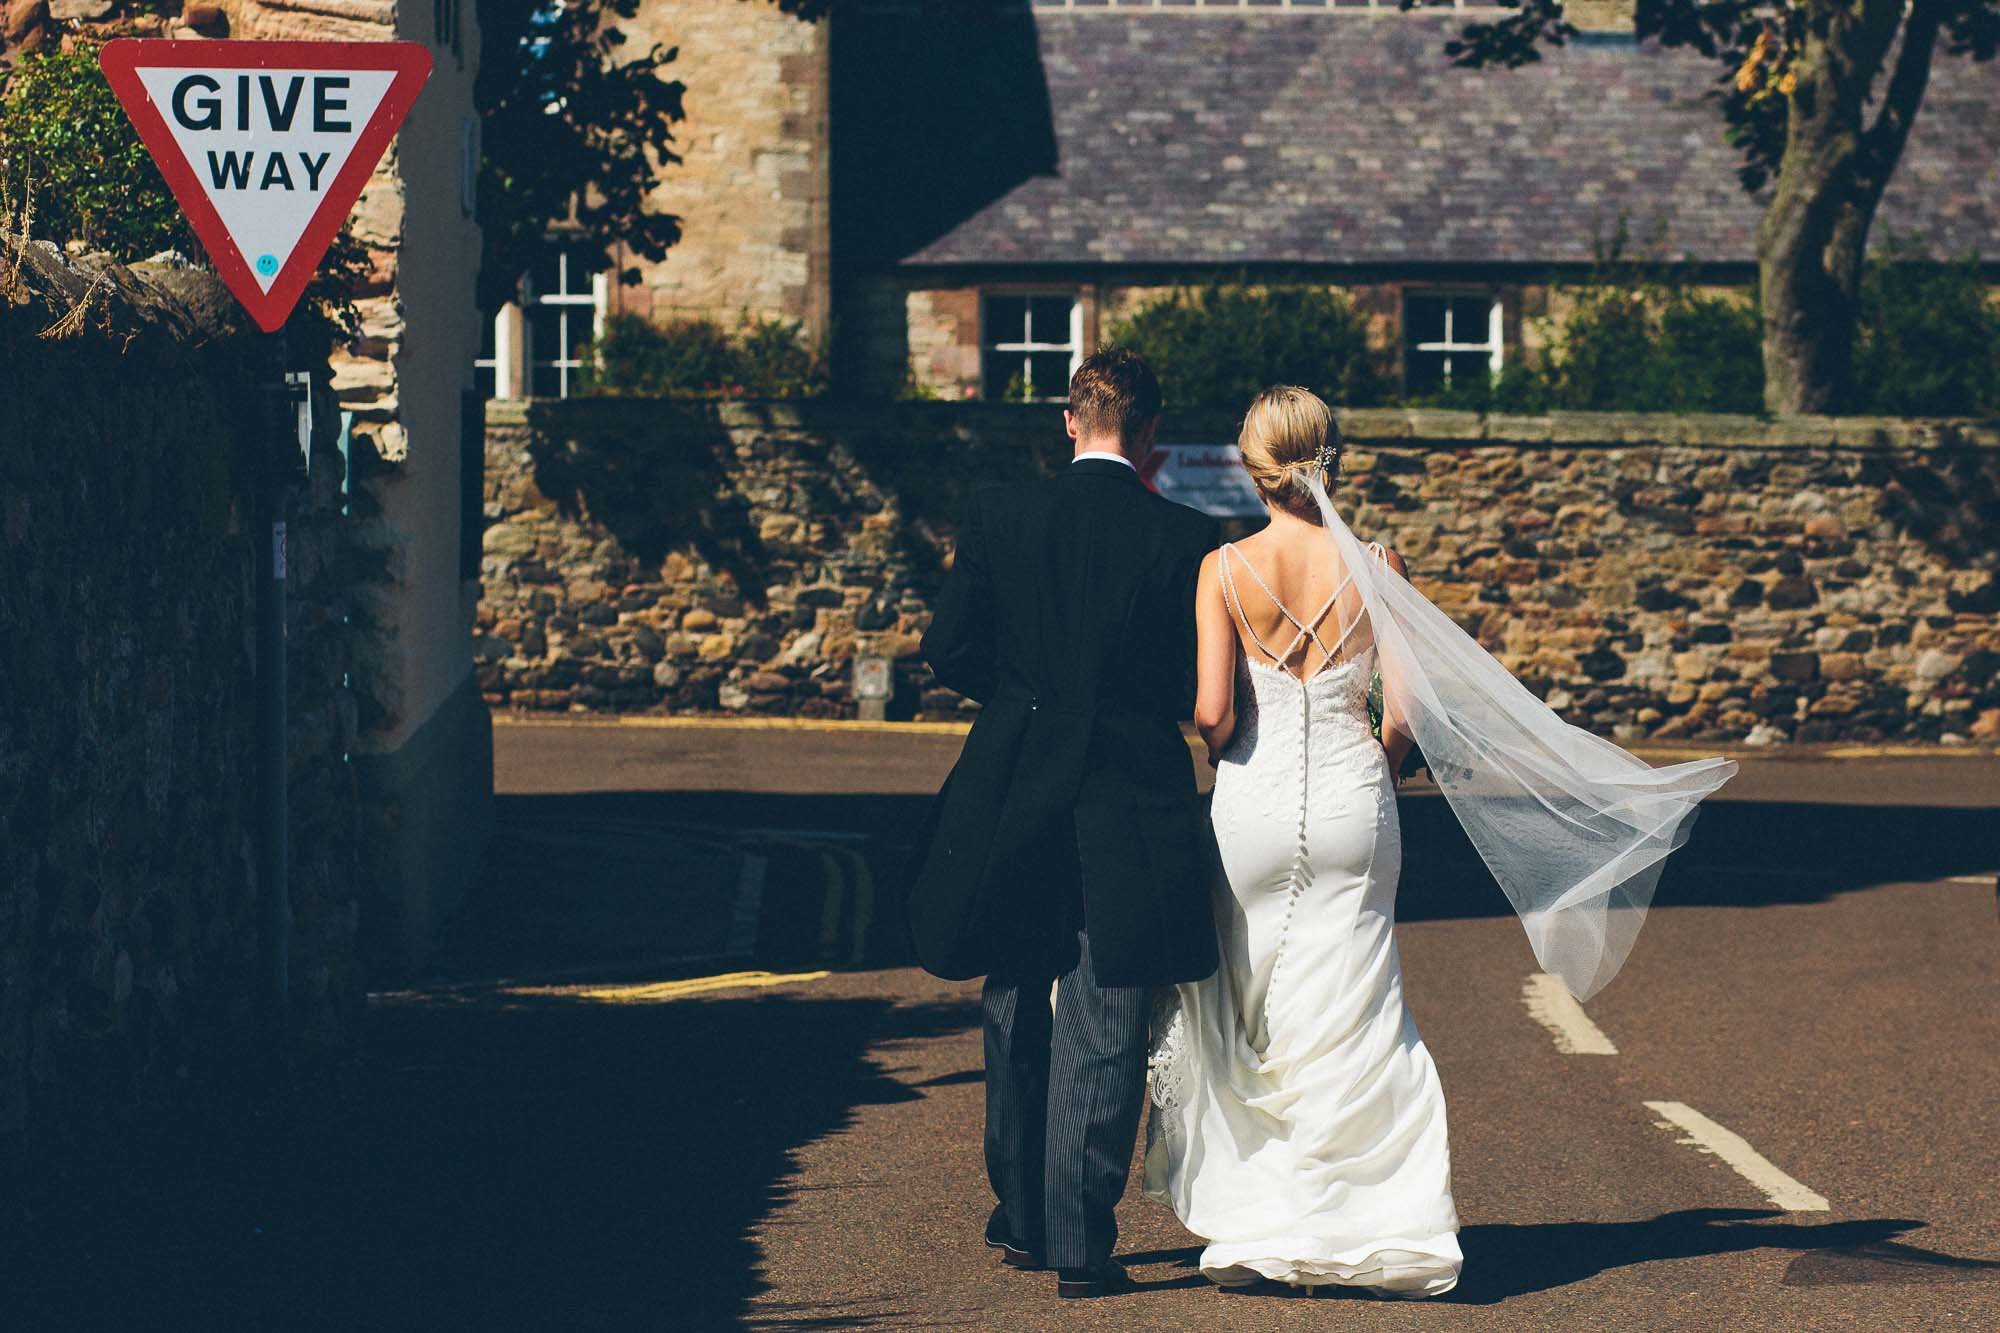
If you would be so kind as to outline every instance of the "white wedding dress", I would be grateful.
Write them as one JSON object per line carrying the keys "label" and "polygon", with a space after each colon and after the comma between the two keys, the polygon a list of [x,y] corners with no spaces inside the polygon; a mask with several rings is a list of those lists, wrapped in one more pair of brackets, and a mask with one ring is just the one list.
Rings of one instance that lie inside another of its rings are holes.
{"label": "white wedding dress", "polygon": [[[1302,1286],[1339,1284],[1408,1297],[1434,1296],[1455,1286],[1462,1264],[1450,1178],[1445,1108],[1439,1077],[1404,1002],[1393,924],[1402,848],[1392,780],[1381,745],[1372,736],[1366,704],[1377,653],[1358,603],[1338,644],[1318,644],[1328,663],[1303,681],[1280,665],[1239,656],[1236,730],[1218,764],[1212,815],[1226,878],[1214,903],[1223,962],[1214,977],[1167,992],[1156,1030],[1146,1165],[1146,1193],[1173,1208],[1187,1228],[1207,1241],[1199,1266],[1217,1284],[1238,1285],[1265,1278]],[[1264,654],[1282,664],[1342,600],[1339,592],[1313,620],[1301,621],[1264,589],[1299,633],[1290,651]],[[1243,618],[1230,571],[1235,563],[1263,584],[1238,551],[1223,548],[1224,587],[1233,615]]]}

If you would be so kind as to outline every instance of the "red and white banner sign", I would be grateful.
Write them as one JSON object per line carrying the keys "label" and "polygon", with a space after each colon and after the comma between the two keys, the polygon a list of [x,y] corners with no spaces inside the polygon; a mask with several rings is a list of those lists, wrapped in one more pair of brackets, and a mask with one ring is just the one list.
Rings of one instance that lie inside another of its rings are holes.
{"label": "red and white banner sign", "polygon": [[272,332],[283,325],[431,71],[431,55],[421,43],[277,42],[119,39],[102,47],[99,64],[221,277],[261,328]]}

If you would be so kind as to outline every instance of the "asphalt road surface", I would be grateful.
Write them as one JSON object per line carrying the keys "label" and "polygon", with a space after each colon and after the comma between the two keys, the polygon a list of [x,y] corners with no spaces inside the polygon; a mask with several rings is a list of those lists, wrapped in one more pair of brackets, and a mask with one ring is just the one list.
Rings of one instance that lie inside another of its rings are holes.
{"label": "asphalt road surface", "polygon": [[[736,1074],[821,1106],[826,1127],[792,1146],[743,1233],[753,1267],[733,1271],[721,1255],[690,1316],[762,1327],[1257,1328],[1353,1321],[1367,1327],[1562,1328],[2000,1328],[2000,920],[2000,767],[1990,758],[1870,752],[1754,757],[1680,855],[1628,971],[1578,1019],[1546,999],[1523,935],[1435,795],[1418,786],[1402,801],[1409,851],[1400,929],[1410,1000],[1446,1083],[1467,1269],[1460,1289],[1430,1306],[1219,1293],[1194,1274],[1195,1241],[1134,1189],[1123,1211],[1120,1251],[1145,1288],[1136,1295],[1086,1304],[1055,1301],[1050,1277],[1001,1271],[978,1241],[985,1212],[976,987],[935,981],[905,964],[892,891],[923,804],[958,748],[950,731],[553,725],[500,730],[501,783],[528,809],[576,821],[740,833],[744,854],[761,858],[763,927],[754,959],[707,958],[705,974],[759,967],[787,980],[684,996],[673,1003],[756,1027]],[[760,1061],[799,1028],[837,1036],[786,1075]],[[641,997],[658,964],[618,982],[558,978],[555,987]],[[714,1108],[719,1121],[757,1118],[770,1105],[754,1096]]]}
{"label": "asphalt road surface", "polygon": [[0,1327],[30,1329],[833,1329],[837,1328],[2000,1329],[2000,767],[1992,758],[1853,753],[1750,761],[1677,858],[1626,972],[1579,1017],[1543,991],[1521,931],[1434,794],[1408,792],[1400,938],[1410,1002],[1445,1081],[1466,1270],[1459,1289],[1428,1304],[1219,1293],[1194,1272],[1195,1241],[1133,1189],[1122,1211],[1120,1250],[1143,1289],[1099,1302],[1058,1302],[1050,1276],[1003,1271],[979,1240],[986,1213],[976,986],[936,981],[908,965],[896,889],[924,803],[959,742],[937,730],[504,724],[497,731],[501,821],[486,873],[427,976],[375,995],[343,1076],[269,1112],[246,1100],[143,1137],[0,1253]]}

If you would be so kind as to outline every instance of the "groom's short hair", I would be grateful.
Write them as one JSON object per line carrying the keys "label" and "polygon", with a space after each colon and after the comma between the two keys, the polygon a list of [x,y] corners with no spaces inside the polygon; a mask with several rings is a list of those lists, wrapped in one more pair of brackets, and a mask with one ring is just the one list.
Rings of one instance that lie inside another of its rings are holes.
{"label": "groom's short hair", "polygon": [[1161,394],[1156,375],[1141,356],[1128,348],[1114,347],[1102,349],[1083,360],[1070,382],[1068,406],[1080,433],[1086,435],[1112,434],[1122,441],[1128,441],[1161,412]]}

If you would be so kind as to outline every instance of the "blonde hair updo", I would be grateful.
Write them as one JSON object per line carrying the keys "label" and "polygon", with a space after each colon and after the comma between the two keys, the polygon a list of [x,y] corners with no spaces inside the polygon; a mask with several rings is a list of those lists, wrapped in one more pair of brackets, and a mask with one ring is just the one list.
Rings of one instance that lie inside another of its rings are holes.
{"label": "blonde hair updo", "polygon": [[1311,471],[1320,471],[1323,485],[1330,488],[1338,476],[1340,449],[1338,426],[1328,405],[1313,392],[1299,386],[1281,385],[1267,389],[1253,401],[1243,421],[1237,444],[1245,467],[1263,500],[1300,516],[1317,518],[1317,509],[1305,478]]}

